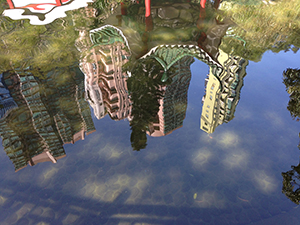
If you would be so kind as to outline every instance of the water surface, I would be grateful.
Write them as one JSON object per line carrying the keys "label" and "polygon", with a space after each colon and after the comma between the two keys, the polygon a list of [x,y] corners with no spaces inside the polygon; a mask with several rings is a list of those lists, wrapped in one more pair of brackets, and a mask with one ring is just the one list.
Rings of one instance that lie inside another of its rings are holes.
{"label": "water surface", "polygon": [[[292,118],[287,108],[290,99],[283,81],[283,70],[299,67],[299,53],[290,51],[275,53],[266,50],[259,61],[255,62],[235,53],[226,52],[218,45],[216,50],[207,51],[208,42],[195,41],[200,37],[191,35],[194,39],[177,41],[172,48],[163,43],[165,35],[175,35],[167,29],[161,32],[155,28],[148,36],[154,42],[145,42],[141,31],[137,30],[135,40],[129,38],[133,31],[126,33],[129,25],[137,21],[126,17],[121,25],[112,24],[129,40],[127,44],[120,32],[115,32],[111,39],[93,39],[87,36],[92,48],[77,44],[79,58],[74,63],[65,61],[65,67],[48,65],[40,68],[41,74],[31,65],[2,71],[6,86],[3,90],[10,90],[10,97],[15,103],[1,119],[2,142],[8,138],[10,142],[0,149],[1,164],[0,205],[1,209],[0,218],[3,224],[281,224],[299,224],[298,206],[283,193],[283,174],[299,163],[298,137],[299,129],[297,121]],[[156,54],[168,64],[179,51],[188,51],[188,55],[178,60],[167,70],[153,59],[140,57],[157,44],[162,45],[169,58]],[[229,86],[229,94],[225,96],[226,115],[216,124],[217,119],[210,119],[211,115],[221,115],[220,105],[214,104],[215,110],[206,112],[210,94],[217,102],[221,92],[226,89],[225,74],[236,74]],[[229,59],[239,63],[230,67],[235,73],[217,72],[218,64],[225,68]],[[96,70],[92,63],[100,65],[114,65],[111,73],[104,74],[105,69]],[[22,85],[17,82],[12,84],[15,89],[10,88],[6,77],[18,77]],[[93,52],[107,52],[108,57],[93,59]],[[198,31],[211,35],[210,28],[194,28]],[[211,124],[210,131],[203,129],[204,120]],[[219,89],[211,89],[211,81],[221,85]],[[104,31],[102,23],[92,33]],[[95,80],[88,78],[93,72],[99,76]],[[25,100],[17,101],[20,92]],[[236,93],[231,102],[236,103],[229,106],[229,99]],[[15,136],[19,138],[21,145],[16,145]],[[131,64],[127,67],[121,67],[129,60]],[[108,49],[117,48],[113,55]],[[239,89],[232,88],[235,80]],[[192,47],[181,47],[188,42]],[[208,74],[210,81],[204,82]],[[207,57],[199,60],[201,54]],[[94,29],[86,29],[87,34]],[[180,32],[183,28],[174,27]],[[136,47],[137,42],[144,44]],[[110,85],[109,80],[116,82]],[[36,157],[43,155],[42,160]]]}

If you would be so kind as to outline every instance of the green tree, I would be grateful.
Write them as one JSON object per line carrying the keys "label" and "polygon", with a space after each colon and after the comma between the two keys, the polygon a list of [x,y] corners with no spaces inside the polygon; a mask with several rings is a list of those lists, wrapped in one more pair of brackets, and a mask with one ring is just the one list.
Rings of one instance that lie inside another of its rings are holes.
{"label": "green tree", "polygon": [[131,72],[131,77],[128,78],[127,83],[132,103],[132,114],[133,118],[130,124],[132,132],[131,135],[131,142],[133,149],[138,151],[147,147],[147,141],[146,132],[148,128],[148,125],[155,121],[155,119],[159,110],[159,99],[163,96],[159,86],[167,84],[163,82],[161,82],[164,71],[160,64],[156,60],[147,58],[147,59],[138,60],[134,63],[130,62],[125,65],[124,66],[125,71]]}
{"label": "green tree", "polygon": [[222,2],[219,12],[219,20],[228,17],[232,19],[236,25],[225,37],[221,46],[221,49],[226,52],[241,56],[246,59],[254,61],[260,61],[261,57],[265,51],[270,50],[274,52],[293,50],[294,52],[297,51],[300,46],[300,0],[290,1],[277,1],[275,5],[267,5],[262,3],[262,1],[253,1],[250,5],[250,1],[245,1],[241,0],[237,1],[231,1],[227,0]]}
{"label": "green tree", "polygon": [[300,201],[300,181],[299,183],[300,175],[300,164],[296,165],[298,166],[291,166],[292,170],[282,173],[283,180],[282,193],[283,193],[293,202],[298,205],[299,205]]}
{"label": "green tree", "polygon": [[78,38],[79,30],[86,29],[93,25],[93,19],[85,15],[85,10],[82,8],[75,10],[66,12],[67,17],[63,18],[59,18],[49,24],[36,26],[29,23],[29,20],[13,20],[5,16],[0,17],[0,35],[1,39],[0,44],[0,62],[0,72],[17,68],[21,69],[25,69],[29,67],[34,70],[39,70],[45,74],[57,67],[66,67],[71,66],[78,62],[80,57],[80,53],[75,46],[75,40]]}
{"label": "green tree", "polygon": [[286,87],[286,91],[288,92],[290,99],[288,103],[287,109],[290,111],[291,116],[295,119],[299,120],[300,118],[300,69],[295,69],[287,68],[283,73],[283,83],[284,83]]}

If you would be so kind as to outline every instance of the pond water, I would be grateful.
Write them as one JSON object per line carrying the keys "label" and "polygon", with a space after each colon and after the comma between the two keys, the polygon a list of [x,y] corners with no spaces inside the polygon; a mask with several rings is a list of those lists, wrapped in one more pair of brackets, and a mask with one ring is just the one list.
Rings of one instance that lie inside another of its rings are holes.
{"label": "pond water", "polygon": [[[199,17],[199,4],[177,2],[173,4],[153,3],[151,19],[143,17],[143,4],[131,3],[126,8],[114,5],[106,11],[102,8],[95,16],[92,6],[68,12],[67,17],[55,19],[45,25],[32,25],[26,20],[13,20],[1,16],[2,28],[0,98],[0,133],[3,145],[0,149],[0,224],[153,224],[256,224],[300,224],[298,182],[299,144],[299,125],[294,111],[287,109],[292,94],[297,92],[297,88],[287,92],[283,73],[287,68],[298,69],[300,56],[294,43],[276,39],[272,49],[266,47],[254,58],[254,42],[241,34],[227,17],[222,18],[217,14],[227,1],[222,2],[221,6],[207,2],[205,9],[201,8]],[[274,45],[287,44],[275,54]],[[273,7],[268,4],[260,3],[265,7]],[[291,118],[292,111],[296,119]]]}

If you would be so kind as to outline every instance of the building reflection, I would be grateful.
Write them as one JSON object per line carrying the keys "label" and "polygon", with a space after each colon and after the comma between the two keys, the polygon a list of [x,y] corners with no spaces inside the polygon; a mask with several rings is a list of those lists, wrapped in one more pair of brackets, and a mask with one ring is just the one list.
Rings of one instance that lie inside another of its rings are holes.
{"label": "building reflection", "polygon": [[218,57],[218,61],[223,65],[223,71],[218,80],[212,73],[211,69],[205,80],[205,90],[206,92],[202,100],[203,105],[200,126],[200,128],[204,131],[208,133],[213,133],[218,125],[231,121],[234,117],[234,113],[237,105],[240,98],[240,92],[243,85],[243,80],[246,75],[246,66],[248,65],[248,61],[240,57],[227,54],[221,50],[219,50],[220,53]]}
{"label": "building reflection", "polygon": [[[164,136],[181,127],[185,117],[187,105],[187,94],[191,76],[190,66],[195,58],[204,62],[210,67],[209,75],[206,80],[206,93],[203,99],[203,106],[200,129],[208,133],[212,133],[218,125],[231,120],[234,116],[235,108],[239,100],[239,95],[243,82],[247,61],[237,56],[231,56],[220,50],[221,41],[229,27],[234,24],[228,18],[218,22],[213,11],[219,4],[204,8],[192,3],[180,3],[172,4],[155,2],[150,10],[150,16],[145,17],[144,4],[132,4],[125,8],[124,3],[112,14],[104,18],[104,25],[90,31],[84,29],[80,31],[80,36],[77,41],[78,48],[84,55],[79,66],[85,75],[85,86],[86,98],[93,109],[96,118],[102,119],[107,113],[113,120],[128,119],[135,134],[145,141],[144,133],[154,137]],[[155,80],[156,90],[161,96],[155,97],[150,94],[148,99],[144,98],[148,105],[141,103],[137,96],[145,94],[142,89],[155,91],[143,81],[147,80],[136,73],[142,73],[146,76],[156,78],[162,75],[161,81]],[[149,108],[152,104],[156,111],[153,118],[153,112],[147,113],[141,107]],[[153,72],[158,65],[160,69],[155,76]],[[147,115],[152,118],[143,119]],[[146,65],[149,61],[152,65]],[[134,87],[139,86],[140,90]],[[144,142],[141,146],[146,146]]]}
{"label": "building reflection", "polygon": [[5,152],[13,163],[17,171],[27,166],[28,164],[32,166],[38,163],[43,162],[50,161],[54,163],[59,159],[66,155],[63,145],[69,143],[74,143],[79,140],[83,140],[85,136],[95,131],[94,125],[90,113],[90,109],[88,104],[84,98],[84,84],[83,75],[77,67],[69,68],[58,68],[48,73],[43,79],[36,77],[29,70],[11,71],[7,71],[2,74],[2,83],[6,90],[6,96],[10,96],[10,104],[1,103],[4,107],[6,112],[10,111],[10,113],[2,114],[0,122],[1,129],[0,134],[2,139]]}
{"label": "building reflection", "polygon": [[112,26],[103,26],[103,27],[96,29],[90,31],[90,38],[92,45],[89,52],[87,54],[83,59],[81,63],[81,69],[85,75],[85,88],[87,99],[94,111],[95,116],[99,119],[103,118],[107,112],[113,120],[119,120],[127,118],[130,119],[131,107],[131,102],[129,98],[126,80],[127,80],[127,74],[122,70],[122,66],[127,62],[130,56],[130,52],[126,44],[126,40],[122,37],[120,30]]}
{"label": "building reflection", "polygon": [[185,118],[187,106],[187,95],[191,77],[190,65],[194,62],[194,58],[190,56],[186,56],[178,61],[173,65],[174,69],[174,73],[170,74],[169,78],[170,80],[170,84],[159,87],[162,90],[163,96],[159,101],[159,110],[157,114],[156,119],[153,123],[149,124],[147,133],[151,136],[156,137],[168,135],[178,128],[182,127]]}
{"label": "building reflection", "polygon": [[0,119],[2,119],[6,117],[12,109],[19,107],[13,99],[6,85],[4,79],[3,74],[4,73],[0,74]]}

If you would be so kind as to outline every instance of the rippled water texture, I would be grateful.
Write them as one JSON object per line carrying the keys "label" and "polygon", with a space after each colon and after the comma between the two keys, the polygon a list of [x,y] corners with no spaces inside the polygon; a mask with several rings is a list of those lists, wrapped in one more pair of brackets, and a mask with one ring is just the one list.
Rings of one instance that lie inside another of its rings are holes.
{"label": "rippled water texture", "polygon": [[298,152],[296,148],[298,128],[286,109],[287,95],[284,90],[280,75],[284,65],[273,63],[288,58],[289,66],[297,66],[299,56],[291,53],[280,54],[266,53],[261,62],[249,64],[242,95],[234,120],[221,126],[212,134],[208,135],[199,129],[199,118],[201,106],[202,83],[207,67],[204,63],[195,62],[192,66],[192,78],[189,94],[187,114],[182,128],[165,137],[148,139],[148,148],[139,152],[132,151],[128,138],[130,134],[127,121],[114,122],[107,117],[101,120],[94,120],[97,131],[84,140],[65,147],[67,157],[59,160],[57,164],[45,163],[24,169],[16,173],[6,155],[1,150],[1,220],[8,224],[135,224],[251,224],[275,224],[288,220],[298,224],[298,208],[281,193],[282,180],[281,172],[288,170],[291,164],[297,164]]}
{"label": "rippled water texture", "polygon": [[[184,32],[174,24],[177,34],[165,30],[145,32],[144,27],[134,30],[146,18],[136,21],[129,17],[121,21],[119,17],[108,15],[100,19],[112,21],[112,25],[93,27],[92,32],[80,30],[76,45],[79,58],[74,64],[75,53],[64,59],[63,51],[58,51],[64,44],[71,49],[60,37],[51,37],[54,50],[48,53],[50,60],[58,56],[67,67],[59,66],[49,70],[50,64],[43,61],[45,56],[39,55],[41,61],[36,61],[42,70],[38,70],[31,65],[25,68],[20,64],[13,70],[4,71],[7,61],[3,59],[2,76],[15,76],[19,83],[14,85],[17,94],[10,96],[15,101],[22,94],[24,99],[1,115],[1,136],[4,147],[0,145],[0,222],[5,225],[20,224],[58,225],[63,224],[139,225],[210,224],[215,225],[264,224],[300,224],[299,207],[283,193],[283,174],[299,163],[299,121],[293,120],[287,108],[290,98],[283,81],[283,72],[288,68],[299,68],[300,53],[296,51],[264,52],[259,60],[251,60],[252,55],[247,53],[250,59],[237,55],[239,50],[233,48],[230,54],[218,48],[208,50],[209,43],[200,40],[203,36],[200,31],[213,35],[210,28],[197,28]],[[213,105],[214,109],[206,100],[222,95],[212,91],[219,87],[226,99],[225,112],[221,113],[223,106]],[[227,80],[221,77],[231,70],[238,87],[226,86]],[[170,47],[164,43],[166,35],[170,35],[168,41],[179,35],[182,39]],[[7,144],[10,128],[23,143],[21,148],[13,137]],[[7,80],[1,79],[8,87],[0,86],[3,96],[9,96],[4,90],[11,90]],[[47,154],[47,162],[38,163],[37,154]],[[227,30],[226,20],[217,28]],[[212,121],[208,118],[218,113],[220,117]],[[82,39],[91,41],[90,46],[84,46]],[[151,22],[164,24],[163,19],[155,19]],[[33,58],[27,57],[24,63],[35,62]],[[180,9],[182,14],[174,19],[181,21],[184,10]],[[30,156],[21,151],[31,148]],[[246,48],[243,41],[238,40],[241,48]],[[228,64],[229,59],[241,64]],[[65,28],[54,32],[70,32]],[[31,143],[43,143],[38,148]],[[62,26],[69,26],[66,18]],[[191,40],[184,40],[186,32]],[[227,96],[226,88],[230,90],[231,96]],[[290,184],[297,186],[297,179]],[[1,94],[1,108],[4,99]],[[203,128],[206,120],[206,125],[210,130]],[[48,123],[47,128],[39,126]]]}

